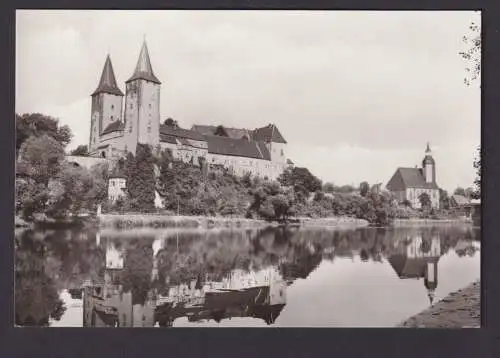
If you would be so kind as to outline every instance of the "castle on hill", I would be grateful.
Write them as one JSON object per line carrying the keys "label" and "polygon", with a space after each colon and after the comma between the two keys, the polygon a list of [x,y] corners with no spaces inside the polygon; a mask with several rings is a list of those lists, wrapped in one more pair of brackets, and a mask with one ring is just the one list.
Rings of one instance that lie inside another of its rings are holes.
{"label": "castle on hill", "polygon": [[93,158],[118,159],[130,152],[135,154],[138,143],[150,145],[154,150],[170,149],[175,159],[200,166],[203,161],[210,167],[224,167],[236,175],[243,175],[247,173],[264,178],[276,179],[291,162],[285,155],[287,142],[274,124],[252,130],[248,129],[226,128],[222,126],[193,125],[191,129],[180,128],[174,121],[168,121],[161,125],[160,114],[160,97],[161,81],[154,75],[146,42],[144,41],[134,73],[125,83],[125,94],[118,88],[110,57],[107,56],[99,83],[92,95],[89,153]]}

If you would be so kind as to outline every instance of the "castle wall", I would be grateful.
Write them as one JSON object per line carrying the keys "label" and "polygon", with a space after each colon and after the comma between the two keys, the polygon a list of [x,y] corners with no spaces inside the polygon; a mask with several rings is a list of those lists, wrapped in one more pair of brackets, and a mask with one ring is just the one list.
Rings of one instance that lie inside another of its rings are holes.
{"label": "castle wall", "polygon": [[286,145],[285,143],[276,143],[272,142],[274,143],[267,143],[266,145],[271,155],[271,161],[277,163],[286,163],[286,157],[285,153]]}
{"label": "castle wall", "polygon": [[206,158],[209,165],[220,165],[232,171],[234,175],[241,176],[245,175],[246,173],[250,173],[254,176],[264,178],[266,177],[271,180],[275,180],[284,170],[284,165],[273,163],[267,160],[253,158],[223,155],[208,153]]}
{"label": "castle wall", "polygon": [[75,163],[82,167],[89,169],[93,166],[97,164],[110,163],[110,161],[106,159],[97,157],[83,156],[73,156],[69,155],[65,156],[66,161],[67,161],[71,163]]}
{"label": "castle wall", "polygon": [[91,108],[91,127],[89,143],[89,152],[91,153],[97,150],[97,148],[100,144],[100,121],[102,109],[102,99],[101,95],[97,95],[92,97]]}

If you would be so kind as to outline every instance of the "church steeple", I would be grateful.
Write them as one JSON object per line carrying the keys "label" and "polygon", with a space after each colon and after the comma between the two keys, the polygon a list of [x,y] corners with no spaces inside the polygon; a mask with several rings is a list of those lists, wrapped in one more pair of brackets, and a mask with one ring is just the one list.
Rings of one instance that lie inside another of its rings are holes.
{"label": "church steeple", "polygon": [[154,74],[152,68],[146,41],[144,40],[140,53],[138,61],[134,72],[131,78],[125,82],[129,82],[138,79],[142,79],[153,82],[157,84],[162,84],[159,80]]}
{"label": "church steeple", "polygon": [[104,66],[98,87],[92,94],[92,96],[101,93],[107,93],[119,96],[124,96],[123,92],[118,87],[109,54],[108,53]]}

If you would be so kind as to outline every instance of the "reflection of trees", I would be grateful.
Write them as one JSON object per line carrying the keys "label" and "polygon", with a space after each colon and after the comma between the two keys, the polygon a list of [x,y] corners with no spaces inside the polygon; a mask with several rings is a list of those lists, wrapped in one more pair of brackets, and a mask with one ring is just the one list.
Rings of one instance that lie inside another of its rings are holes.
{"label": "reflection of trees", "polygon": [[96,246],[95,241],[95,232],[91,231],[75,230],[59,230],[46,233],[44,239],[47,244],[49,249],[47,255],[58,258],[61,262],[57,285],[58,289],[67,288],[77,288],[81,286],[86,279],[96,279],[103,274],[104,254],[104,250]]}
{"label": "reflection of trees", "polygon": [[143,305],[146,301],[151,287],[151,277],[153,265],[153,257],[152,240],[144,238],[145,239],[135,239],[131,242],[129,244],[125,251],[125,256],[122,280],[124,292],[132,291],[132,304],[139,304]]}
{"label": "reflection of trees", "polygon": [[[44,242],[34,238],[31,231],[26,231],[16,238],[15,288],[15,324],[23,326],[48,326],[50,318],[57,320],[61,318],[66,309],[62,301],[59,297],[52,274],[47,268],[47,259],[45,255],[47,251],[47,246]],[[51,259],[52,267],[58,267],[57,262]]]}

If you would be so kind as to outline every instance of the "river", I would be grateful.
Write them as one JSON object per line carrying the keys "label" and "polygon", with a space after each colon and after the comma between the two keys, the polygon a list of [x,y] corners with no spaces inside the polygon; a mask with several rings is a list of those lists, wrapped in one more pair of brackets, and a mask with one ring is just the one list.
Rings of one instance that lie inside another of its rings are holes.
{"label": "river", "polygon": [[480,229],[470,226],[449,224],[436,226],[341,229],[270,228],[255,230],[203,230],[143,229],[120,231],[114,229],[24,231],[16,233],[15,318],[17,326],[95,327],[392,327],[455,291],[478,279],[480,275]]}

